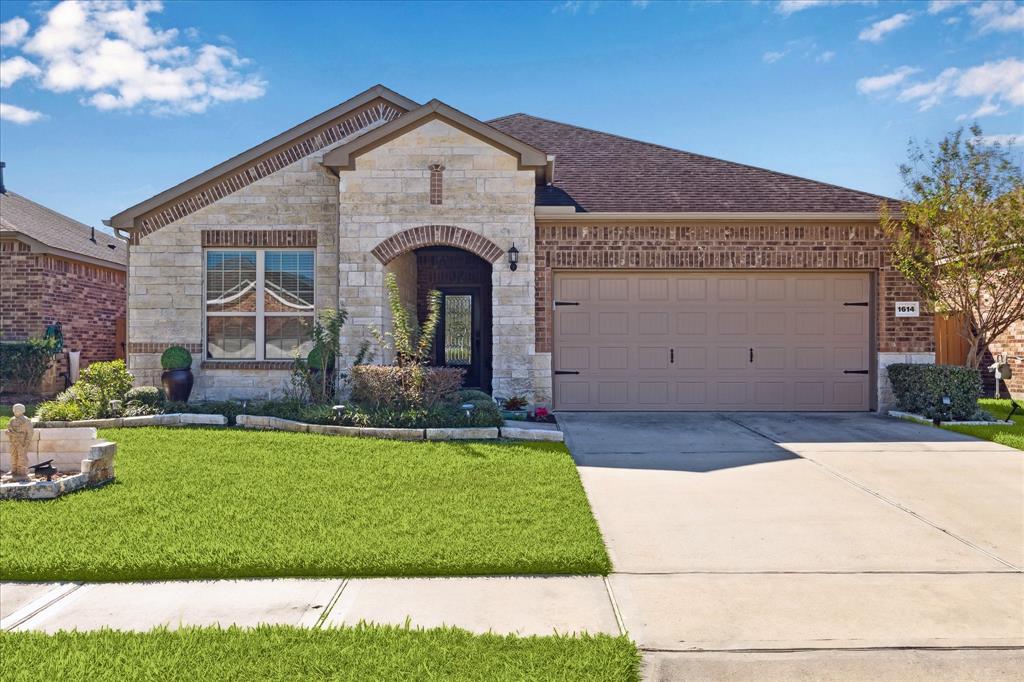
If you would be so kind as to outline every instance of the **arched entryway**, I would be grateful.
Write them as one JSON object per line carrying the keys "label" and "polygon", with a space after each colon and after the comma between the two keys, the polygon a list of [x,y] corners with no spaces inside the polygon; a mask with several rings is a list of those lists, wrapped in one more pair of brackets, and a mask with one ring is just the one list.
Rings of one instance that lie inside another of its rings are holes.
{"label": "arched entryway", "polygon": [[433,289],[441,292],[441,317],[434,346],[434,361],[435,365],[458,367],[465,371],[464,387],[491,392],[492,346],[491,264],[470,252],[458,248],[443,246],[429,246],[414,251],[417,286],[417,314],[421,322],[427,317],[428,293]]}
{"label": "arched entryway", "polygon": [[493,368],[492,303],[492,264],[504,254],[503,250],[487,238],[477,233],[452,225],[424,225],[399,232],[378,244],[371,253],[385,266],[386,271],[395,275],[407,310],[415,311],[420,323],[427,317],[427,292],[436,289],[442,293],[441,316],[433,351],[435,365],[459,367],[465,370],[464,386],[491,393]]}

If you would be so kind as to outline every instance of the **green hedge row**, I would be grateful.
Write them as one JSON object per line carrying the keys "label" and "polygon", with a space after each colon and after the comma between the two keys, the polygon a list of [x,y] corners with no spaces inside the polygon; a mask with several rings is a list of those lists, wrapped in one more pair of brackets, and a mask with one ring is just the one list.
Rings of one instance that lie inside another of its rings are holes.
{"label": "green hedge row", "polygon": [[938,419],[943,421],[970,420],[978,414],[977,401],[982,392],[982,382],[979,370],[960,366],[899,363],[887,366],[888,375],[894,391],[899,410],[923,415],[931,419]]}

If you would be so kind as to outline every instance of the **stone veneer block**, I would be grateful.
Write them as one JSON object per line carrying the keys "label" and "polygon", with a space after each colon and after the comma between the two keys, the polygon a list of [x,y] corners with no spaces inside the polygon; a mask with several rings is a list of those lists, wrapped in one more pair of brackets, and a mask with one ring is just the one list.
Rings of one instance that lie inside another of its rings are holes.
{"label": "stone veneer block", "polygon": [[227,419],[224,415],[216,414],[195,414],[184,413],[176,415],[178,424],[187,425],[227,425]]}
{"label": "stone veneer block", "polygon": [[122,426],[122,418],[109,418],[107,419],[101,419],[79,420],[74,423],[81,426],[89,426],[99,428],[118,428]]}
{"label": "stone veneer block", "polygon": [[564,438],[562,431],[535,429],[530,429],[510,427],[501,427],[500,432],[502,438],[531,441],[563,442]]}
{"label": "stone veneer block", "polygon": [[424,439],[424,429],[392,428],[372,428],[364,427],[359,429],[359,436],[384,439],[403,440],[411,441]]}
{"label": "stone veneer block", "polygon": [[426,436],[428,440],[466,440],[495,439],[499,437],[499,429],[496,427],[491,428],[483,427],[475,428],[436,428],[426,429]]}
{"label": "stone veneer block", "polygon": [[176,424],[176,415],[143,415],[145,416],[126,417],[121,420],[123,427],[156,426],[166,426]]}
{"label": "stone veneer block", "polygon": [[357,437],[360,436],[361,427],[344,426],[330,425],[308,424],[308,432],[324,435],[333,435]]}
{"label": "stone veneer block", "polygon": [[271,428],[284,431],[293,432],[307,432],[309,425],[305,423],[276,417],[265,417],[268,421],[267,425]]}

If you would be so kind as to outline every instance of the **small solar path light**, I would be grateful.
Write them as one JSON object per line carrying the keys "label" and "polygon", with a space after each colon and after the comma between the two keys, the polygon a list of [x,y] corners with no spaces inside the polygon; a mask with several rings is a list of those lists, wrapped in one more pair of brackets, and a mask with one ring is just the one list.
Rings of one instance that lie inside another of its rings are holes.
{"label": "small solar path light", "polygon": [[466,403],[461,405],[461,408],[465,411],[467,419],[467,423],[471,422],[472,417],[471,416],[472,411],[475,409],[475,405],[471,403]]}
{"label": "small solar path light", "polygon": [[332,409],[334,416],[335,421],[340,422],[346,408],[345,404],[332,405]]}

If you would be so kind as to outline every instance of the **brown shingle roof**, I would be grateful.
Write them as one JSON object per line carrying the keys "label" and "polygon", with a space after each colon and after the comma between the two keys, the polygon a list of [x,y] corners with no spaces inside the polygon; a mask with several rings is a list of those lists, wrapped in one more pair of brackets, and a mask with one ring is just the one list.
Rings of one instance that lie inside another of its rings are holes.
{"label": "brown shingle roof", "polygon": [[494,128],[556,156],[553,186],[537,188],[537,206],[576,206],[578,211],[607,212],[875,212],[882,201],[897,201],[885,197],[614,135],[519,113],[488,121]]}
{"label": "brown shingle roof", "polygon": [[56,251],[63,252],[70,258],[79,255],[90,261],[100,261],[118,269],[124,269],[127,255],[126,243],[100,230],[95,231],[95,243],[90,238],[93,234],[92,228],[8,190],[0,195],[0,233],[19,233]]}

